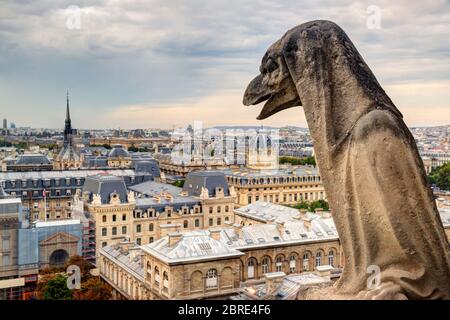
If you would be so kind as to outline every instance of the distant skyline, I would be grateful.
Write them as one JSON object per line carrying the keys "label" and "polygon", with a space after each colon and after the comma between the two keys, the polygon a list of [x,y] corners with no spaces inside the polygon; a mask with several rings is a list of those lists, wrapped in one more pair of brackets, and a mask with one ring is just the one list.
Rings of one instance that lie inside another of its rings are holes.
{"label": "distant skyline", "polygon": [[[46,0],[37,2],[1,1],[0,10],[0,119],[6,118],[19,126],[60,128],[64,126],[66,89],[70,91],[72,126],[79,129],[112,128],[156,128],[169,129],[186,125],[196,120],[202,120],[205,127],[239,125],[292,126],[307,127],[302,108],[289,109],[263,121],[256,120],[260,107],[243,107],[241,99],[247,83],[257,74],[261,58],[270,44],[279,39],[288,29],[309,20],[328,19],[338,23],[348,34],[387,93],[402,113],[408,126],[432,126],[450,124],[450,1],[430,0],[420,4],[407,1],[327,1],[270,0],[262,1],[147,1],[135,0],[55,1]],[[372,4],[380,9],[380,29],[367,28],[368,8]],[[79,7],[80,29],[66,24],[78,15],[74,5]]]}

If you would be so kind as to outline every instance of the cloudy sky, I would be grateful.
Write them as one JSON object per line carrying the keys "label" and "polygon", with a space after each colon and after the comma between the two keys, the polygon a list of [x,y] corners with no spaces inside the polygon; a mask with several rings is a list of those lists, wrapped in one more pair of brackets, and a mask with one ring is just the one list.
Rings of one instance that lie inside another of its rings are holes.
{"label": "cloudy sky", "polygon": [[[23,126],[44,127],[59,127],[63,125],[66,89],[70,89],[73,126],[79,128],[169,128],[200,120],[206,125],[307,125],[301,108],[292,108],[263,121],[256,120],[260,107],[244,107],[241,102],[245,87],[258,71],[260,60],[267,48],[291,27],[313,19],[327,19],[335,21],[346,31],[387,92],[404,115],[407,125],[427,125],[450,124],[450,0],[430,0],[413,3],[409,1],[326,1],[224,0],[182,1],[160,0],[34,1],[0,1],[0,118],[5,117]],[[380,14],[379,29],[376,23],[377,8]]]}

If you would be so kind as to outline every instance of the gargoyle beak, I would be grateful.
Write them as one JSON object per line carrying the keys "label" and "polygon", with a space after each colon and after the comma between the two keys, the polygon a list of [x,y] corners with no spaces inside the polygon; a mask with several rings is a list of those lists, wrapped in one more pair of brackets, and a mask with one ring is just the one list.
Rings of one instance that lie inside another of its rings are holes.
{"label": "gargoyle beak", "polygon": [[297,94],[289,94],[288,90],[279,90],[279,92],[273,92],[263,81],[263,75],[260,74],[250,82],[244,94],[243,100],[243,104],[247,106],[255,105],[267,100],[257,118],[259,120],[263,120],[278,112],[288,108],[301,105],[300,99],[299,99]]}

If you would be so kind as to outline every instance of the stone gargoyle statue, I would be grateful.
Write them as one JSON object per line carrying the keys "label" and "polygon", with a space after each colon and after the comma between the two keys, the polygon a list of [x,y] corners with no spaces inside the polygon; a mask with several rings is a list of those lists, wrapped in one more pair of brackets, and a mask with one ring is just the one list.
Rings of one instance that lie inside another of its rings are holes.
{"label": "stone gargoyle statue", "polygon": [[[344,256],[344,266],[342,276],[333,286],[308,290],[299,298],[306,299],[450,299],[450,248],[430,188],[427,183],[425,171],[413,137],[402,119],[402,115],[384,91],[345,32],[335,23],[328,21],[313,21],[298,26],[290,30],[269,48],[262,59],[259,75],[249,83],[242,102],[246,105],[254,105],[266,101],[257,119],[264,119],[282,110],[302,105],[314,144],[316,159],[341,243]],[[370,271],[378,269],[379,283],[375,286],[368,286]]]}

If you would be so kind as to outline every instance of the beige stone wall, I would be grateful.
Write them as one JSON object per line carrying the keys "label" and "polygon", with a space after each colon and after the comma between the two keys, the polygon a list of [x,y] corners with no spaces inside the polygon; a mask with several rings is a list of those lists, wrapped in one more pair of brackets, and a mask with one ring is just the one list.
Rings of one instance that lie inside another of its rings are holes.
{"label": "beige stone wall", "polygon": [[201,262],[170,266],[162,262],[153,256],[146,254],[144,258],[145,274],[145,281],[146,285],[155,295],[165,299],[190,299],[201,298],[224,295],[234,292],[238,289],[240,284],[239,259],[236,258]]}
{"label": "beige stone wall", "polygon": [[236,204],[239,206],[244,206],[259,200],[278,204],[295,204],[303,200],[306,201],[326,200],[326,196],[325,191],[321,182],[297,182],[278,184],[276,184],[241,185],[235,182],[230,178],[227,179],[230,186],[234,186],[237,195]]}
{"label": "beige stone wall", "polygon": [[[283,271],[287,274],[294,273],[299,273],[305,271],[314,271],[316,266],[316,258],[319,253],[321,257],[319,265],[328,265],[329,252],[333,252],[333,267],[342,267],[342,258],[340,245],[338,241],[323,242],[306,244],[301,244],[271,248],[263,248],[256,250],[240,250],[246,255],[240,258],[241,281],[246,281],[250,279],[259,279],[264,276],[265,262],[267,260],[267,272]],[[249,265],[253,265],[253,277],[249,277]],[[292,271],[291,269],[291,258],[294,262]],[[304,258],[306,253],[308,257],[307,261]]]}

